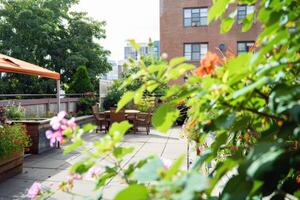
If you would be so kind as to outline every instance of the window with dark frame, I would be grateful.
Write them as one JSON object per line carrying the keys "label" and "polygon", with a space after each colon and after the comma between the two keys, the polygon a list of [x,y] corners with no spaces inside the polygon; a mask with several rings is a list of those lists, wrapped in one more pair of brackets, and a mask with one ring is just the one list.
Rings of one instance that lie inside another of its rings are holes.
{"label": "window with dark frame", "polygon": [[255,5],[238,5],[237,13],[237,17],[238,23],[241,23],[244,18],[246,18],[247,15],[253,13],[255,9]]}
{"label": "window with dark frame", "polygon": [[187,43],[185,44],[184,45],[184,55],[188,61],[198,61],[200,60],[204,57],[208,50],[208,43]]}
{"label": "window with dark frame", "polygon": [[208,9],[207,7],[205,8],[185,8],[184,11],[184,27],[192,27],[207,26],[208,24],[207,15],[208,17]]}
{"label": "window with dark frame", "polygon": [[255,42],[253,41],[241,41],[237,42],[237,54],[240,55],[240,54],[249,52],[249,51],[255,44]]}

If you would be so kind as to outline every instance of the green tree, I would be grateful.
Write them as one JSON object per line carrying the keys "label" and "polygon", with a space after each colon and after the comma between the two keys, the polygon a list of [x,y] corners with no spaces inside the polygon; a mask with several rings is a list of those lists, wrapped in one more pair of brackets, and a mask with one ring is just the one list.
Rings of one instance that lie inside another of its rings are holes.
{"label": "green tree", "polygon": [[93,91],[94,89],[86,67],[85,66],[81,66],[77,68],[76,72],[73,77],[72,80],[72,81],[68,90],[69,93],[84,93]]}
{"label": "green tree", "polygon": [[[82,65],[86,66],[91,77],[92,81],[96,81],[96,77],[109,71],[111,67],[107,60],[109,52],[96,42],[105,38],[105,29],[104,31],[105,22],[99,22],[87,17],[87,14],[82,12],[70,12],[71,7],[78,3],[78,0],[0,0],[0,52],[47,68],[62,73],[62,82],[69,83],[77,67]],[[55,88],[55,81],[41,78],[14,74],[6,74],[2,79],[8,83],[7,86],[1,93],[53,93]]]}

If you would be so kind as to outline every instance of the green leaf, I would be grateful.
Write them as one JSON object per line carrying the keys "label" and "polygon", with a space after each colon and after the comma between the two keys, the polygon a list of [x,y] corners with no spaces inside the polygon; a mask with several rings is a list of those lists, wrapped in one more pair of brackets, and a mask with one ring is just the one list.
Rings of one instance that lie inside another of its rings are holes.
{"label": "green leaf", "polygon": [[120,123],[113,123],[109,131],[109,135],[112,136],[114,142],[120,142],[123,138],[124,134],[133,126],[127,121],[124,121]]}
{"label": "green leaf", "polygon": [[255,160],[254,160],[248,168],[247,171],[247,175],[253,178],[254,179],[258,179],[262,178],[264,174],[266,174],[274,169],[274,164],[277,158],[285,152],[281,149],[275,149],[273,146],[273,149],[261,155]]}
{"label": "green leaf", "polygon": [[84,142],[80,139],[78,139],[70,145],[65,148],[64,150],[64,154],[68,154],[73,151],[77,148],[81,146],[83,143]]}
{"label": "green leaf", "polygon": [[212,22],[212,21],[217,19],[224,14],[225,10],[226,10],[228,5],[227,4],[231,1],[229,0],[216,0],[209,11],[208,16],[208,21],[209,23]]}
{"label": "green leaf", "polygon": [[113,149],[113,154],[117,159],[121,159],[122,158],[126,155],[132,153],[134,150],[134,148],[132,147],[127,148],[123,147],[117,147]]}
{"label": "green leaf", "polygon": [[127,105],[134,97],[135,93],[131,91],[129,91],[124,94],[123,95],[119,102],[118,103],[117,112],[119,111]]}
{"label": "green leaf", "polygon": [[135,104],[139,104],[140,103],[144,93],[145,89],[145,87],[143,86],[141,87],[137,90],[136,91],[134,97],[134,102]]}
{"label": "green leaf", "polygon": [[158,179],[159,177],[159,171],[163,166],[163,162],[158,158],[153,158],[155,159],[147,160],[149,161],[145,164],[139,169],[135,171],[134,176],[136,180],[142,183],[154,181]]}
{"label": "green leaf", "polygon": [[252,84],[245,87],[237,91],[233,94],[233,98],[237,98],[250,92],[257,88],[258,88],[267,83],[269,79],[268,77],[262,77],[262,78]]}
{"label": "green leaf", "polygon": [[180,114],[179,110],[178,110],[172,106],[167,104],[165,105],[161,105],[154,113],[152,119],[152,123],[155,128],[161,132],[165,133],[171,128],[173,124],[179,116]]}
{"label": "green leaf", "polygon": [[146,187],[142,185],[137,185],[137,184],[135,185],[131,185],[126,188],[118,193],[114,199],[115,200],[145,200],[149,199],[149,195],[148,191]]}
{"label": "green leaf", "polygon": [[251,29],[252,25],[253,25],[254,15],[256,13],[252,13],[248,15],[247,15],[245,19],[244,17],[242,24],[243,22],[242,32],[246,32]]}
{"label": "green leaf", "polygon": [[146,86],[147,91],[149,91],[151,93],[156,89],[160,86],[159,85],[156,81],[151,80],[149,81],[145,84]]}
{"label": "green leaf", "polygon": [[229,29],[230,31],[232,27],[235,22],[235,19],[234,19],[230,17],[223,19],[221,25],[221,33],[225,33],[229,31]]}
{"label": "green leaf", "polygon": [[176,197],[175,199],[180,200],[191,200],[195,199],[194,194],[195,196],[195,192],[199,192],[203,191],[209,187],[209,179],[205,176],[202,175],[198,172],[194,171],[187,175],[188,176],[186,182],[183,192],[177,196]]}
{"label": "green leaf", "polygon": [[94,130],[98,127],[92,124],[87,124],[85,125],[84,125],[82,129],[84,133],[86,133],[94,131]]}
{"label": "green leaf", "polygon": [[137,43],[136,42],[134,39],[130,39],[129,42],[132,47],[137,51],[141,50],[140,49],[140,45]]}
{"label": "green leaf", "polygon": [[238,57],[230,59],[230,60],[226,65],[228,72],[228,79],[230,84],[234,84],[239,81],[243,78],[247,76],[252,69],[251,68],[249,63],[251,58],[251,54],[242,54],[238,56]]}
{"label": "green leaf", "polygon": [[218,137],[216,137],[214,142],[211,146],[212,150],[213,150],[214,154],[217,154],[218,151],[221,146],[226,144],[227,138],[228,137],[226,133],[224,132],[225,133],[221,133],[216,136]]}
{"label": "green leaf", "polygon": [[197,170],[195,171],[199,170],[199,169],[204,163],[213,158],[213,154],[211,150],[205,150],[207,151],[203,152],[201,156],[198,156],[191,167],[192,170]]}
{"label": "green leaf", "polygon": [[195,66],[191,64],[189,64],[183,63],[185,64],[181,64],[178,66],[169,71],[167,75],[166,75],[168,78],[168,80],[175,80],[182,76],[187,72],[191,70],[195,69]]}
{"label": "green leaf", "polygon": [[222,192],[220,199],[223,200],[242,200],[247,199],[247,195],[249,194],[252,189],[252,187],[253,183],[246,180],[245,180],[243,176],[239,175],[240,176],[234,176],[230,178]]}
{"label": "green leaf", "polygon": [[215,120],[214,122],[216,126],[220,129],[229,129],[233,124],[236,118],[235,115],[236,117],[235,113],[227,114],[229,113],[222,115]]}
{"label": "green leaf", "polygon": [[167,180],[171,180],[173,177],[179,170],[185,157],[183,156],[182,156],[175,161],[167,172],[164,178]]}
{"label": "green leaf", "polygon": [[94,164],[94,162],[89,160],[85,161],[78,162],[75,164],[69,169],[70,173],[75,173],[82,174],[88,171]]}
{"label": "green leaf", "polygon": [[171,59],[170,63],[168,64],[172,67],[176,66],[186,61],[186,58],[184,57],[177,57],[179,58],[175,58]]}
{"label": "green leaf", "polygon": [[94,189],[95,191],[99,189],[105,185],[109,179],[110,179],[118,174],[118,173],[115,168],[112,168],[106,167],[105,172],[97,179],[97,183],[95,189]]}

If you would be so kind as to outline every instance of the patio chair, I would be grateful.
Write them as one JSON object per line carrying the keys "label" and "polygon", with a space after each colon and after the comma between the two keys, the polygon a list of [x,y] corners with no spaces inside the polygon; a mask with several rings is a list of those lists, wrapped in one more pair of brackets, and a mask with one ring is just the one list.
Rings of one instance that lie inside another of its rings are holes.
{"label": "patio chair", "polygon": [[146,130],[147,135],[149,135],[150,131],[151,118],[151,114],[150,112],[148,113],[140,113],[136,114],[136,117],[134,121],[134,125],[135,131],[139,132],[138,131],[139,126],[140,127],[144,127]]}
{"label": "patio chair", "polygon": [[98,124],[99,129],[96,130],[98,130],[107,132],[109,127],[109,119],[107,119],[104,113],[100,113],[97,105],[96,105],[92,107],[93,114],[96,120],[97,126]]}
{"label": "patio chair", "polygon": [[110,112],[110,122],[112,123],[117,122],[121,122],[126,120],[125,110],[121,110],[118,112],[116,112],[116,109],[112,109],[111,107]]}

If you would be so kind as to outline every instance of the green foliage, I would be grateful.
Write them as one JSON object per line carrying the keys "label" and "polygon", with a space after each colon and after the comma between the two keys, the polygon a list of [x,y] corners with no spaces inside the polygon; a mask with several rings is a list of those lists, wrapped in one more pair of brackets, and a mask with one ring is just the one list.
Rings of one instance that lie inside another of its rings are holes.
{"label": "green foliage", "polygon": [[120,89],[121,83],[121,81],[119,80],[115,80],[113,84],[110,88],[107,95],[104,99],[103,103],[103,107],[105,110],[109,110],[111,106],[112,107],[117,107],[117,105],[119,101],[120,100],[122,95],[124,94],[124,90],[122,89]]}
{"label": "green foliage", "polygon": [[[153,97],[159,96],[163,95],[167,87],[167,84],[162,85],[161,87],[157,87],[157,84],[150,86],[147,91],[146,88],[142,87],[142,80],[138,76],[133,79],[130,75],[136,74],[141,66],[151,71],[153,67],[159,64],[164,62],[151,56],[144,56],[143,59],[144,63],[138,63],[132,62],[130,67],[124,64],[125,69],[127,67],[126,72],[122,74],[122,78],[119,80],[115,80],[113,84],[109,90],[107,96],[104,98],[103,107],[106,111],[111,107],[118,107],[118,110],[122,108],[126,105],[134,100],[137,107],[143,109],[140,111],[148,111],[152,107],[153,103],[152,101]],[[135,93],[131,92],[135,90]],[[146,103],[150,103],[149,105]]]}
{"label": "green foliage", "polygon": [[0,125],[0,139],[1,137],[0,144],[0,158],[2,158],[8,156],[13,153],[23,151],[25,147],[28,147],[30,143],[30,140],[26,133],[26,128],[19,124],[13,125],[9,125],[3,124],[5,125]]}
{"label": "green foliage", "polygon": [[94,95],[88,96],[89,95],[82,97],[76,105],[77,112],[76,115],[78,116],[91,115],[92,113],[92,106],[96,105],[97,100],[95,96]]}
{"label": "green foliage", "polygon": [[6,116],[7,118],[12,120],[16,120],[20,119],[25,118],[25,112],[24,107],[23,109],[20,105],[18,106],[13,105],[11,106],[6,107]]}
{"label": "green foliage", "polygon": [[90,92],[94,91],[93,85],[92,84],[86,67],[85,66],[81,66],[77,68],[75,73],[73,77],[72,76],[72,81],[69,87],[68,92],[69,93],[83,93]]}
{"label": "green foliage", "polygon": [[[300,144],[300,92],[299,81],[300,59],[300,36],[299,32],[300,14],[300,5],[297,0],[270,1],[266,0],[246,0],[240,1],[216,0],[209,13],[209,22],[221,18],[226,20],[222,23],[223,32],[229,31],[232,21],[228,22],[226,8],[232,3],[256,4],[258,16],[257,20],[262,24],[263,30],[258,38],[257,43],[258,48],[256,52],[250,52],[231,59],[225,58],[220,66],[212,66],[212,73],[201,76],[189,73],[193,66],[184,63],[184,58],[173,59],[169,62],[154,63],[147,67],[145,58],[131,64],[138,69],[136,73],[129,75],[120,88],[125,88],[134,81],[140,81],[139,87],[126,94],[134,94],[134,97],[125,95],[119,106],[124,107],[126,103],[139,102],[143,92],[151,92],[188,72],[188,80],[181,85],[175,85],[168,87],[162,95],[162,105],[156,108],[152,120],[153,127],[162,132],[167,132],[179,116],[177,108],[177,103],[183,100],[189,109],[187,113],[188,118],[183,131],[188,140],[194,144],[199,154],[189,170],[180,169],[181,157],[170,167],[165,165],[161,159],[153,157],[125,166],[122,160],[132,149],[119,149],[119,143],[130,126],[128,122],[114,124],[106,135],[88,146],[93,145],[93,151],[88,153],[88,158],[72,167],[72,171],[82,174],[88,171],[103,155],[112,159],[114,164],[105,168],[105,172],[98,177],[96,189],[103,187],[110,178],[119,175],[128,186],[117,195],[116,199],[131,199],[134,194],[140,199],[182,199],[186,200],[203,199],[241,200],[246,199],[300,199],[300,193]],[[249,30],[253,21],[253,16],[248,16],[243,22],[243,31]],[[72,138],[76,138],[82,135],[75,133]],[[199,153],[199,147],[205,149]],[[132,41],[135,48],[140,48]],[[294,26],[294,31],[289,30]]]}
{"label": "green foliage", "polygon": [[[87,17],[86,13],[73,11],[72,7],[80,1],[76,0],[2,0],[0,10],[1,15],[0,26],[0,51],[5,54],[27,61],[57,72],[62,72],[62,81],[68,84],[75,72],[78,66],[86,66],[93,82],[96,83],[96,76],[103,74],[110,70],[111,66],[107,61],[108,51],[103,48],[96,40],[102,40],[105,36],[105,29],[104,31],[105,22],[99,22]],[[27,93],[31,94],[42,93],[55,93],[55,81],[47,79],[22,75],[8,73],[5,77],[2,77],[4,85],[0,85],[2,93]]]}
{"label": "green foliage", "polygon": [[136,106],[138,110],[142,112],[146,112],[153,111],[155,107],[155,103],[156,99],[155,97],[145,96],[143,96],[140,100],[136,102]]}

